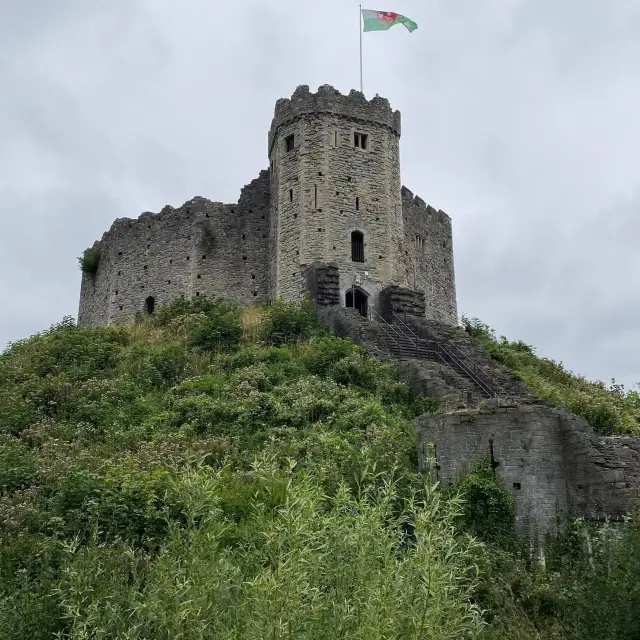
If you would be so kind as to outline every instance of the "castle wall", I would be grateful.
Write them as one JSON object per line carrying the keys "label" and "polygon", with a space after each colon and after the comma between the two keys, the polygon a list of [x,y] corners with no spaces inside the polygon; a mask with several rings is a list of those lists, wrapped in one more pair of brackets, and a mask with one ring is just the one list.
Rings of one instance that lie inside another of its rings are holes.
{"label": "castle wall", "polygon": [[158,215],[147,211],[137,219],[118,219],[99,243],[101,254],[98,270],[94,278],[83,275],[78,323],[81,327],[132,322],[138,312],[145,312],[145,299],[153,296],[156,307],[167,304],[176,299],[202,295],[228,297],[245,304],[266,299],[267,293],[269,214],[269,173],[263,170],[258,178],[243,188],[238,205],[219,204],[197,196],[177,209],[167,206]]}
{"label": "castle wall", "polygon": [[451,219],[441,210],[437,211],[405,187],[402,187],[402,205],[404,220],[405,243],[406,258],[409,271],[409,287],[425,292],[426,318],[453,326],[457,325],[457,312]]}
{"label": "castle wall", "polygon": [[541,404],[503,404],[492,408],[459,411],[443,416],[423,416],[417,420],[422,470],[426,469],[429,449],[432,444],[438,465],[436,471],[438,479],[446,485],[472,470],[480,460],[493,457],[496,472],[515,499],[517,528],[539,545],[547,533],[553,533],[570,514],[592,520],[619,519],[628,512],[640,486],[640,438],[597,437],[586,423],[565,409],[549,407]]}
{"label": "castle wall", "polygon": [[[343,96],[330,87],[321,87],[316,95],[309,93],[308,87],[298,87],[291,100],[278,101],[269,137],[272,172],[272,247],[275,263],[272,268],[271,289],[273,297],[298,299],[303,291],[302,274],[313,261],[336,264],[340,273],[342,303],[346,290],[358,283],[375,301],[381,288],[388,283],[402,284],[407,282],[407,271],[404,258],[404,238],[400,183],[399,152],[400,120],[398,112],[392,112],[387,101],[379,97],[368,101],[358,92]],[[351,231],[364,233],[364,263],[351,261]],[[366,134],[366,150],[354,145],[354,133]],[[286,138],[294,134],[294,150],[286,150]]]}

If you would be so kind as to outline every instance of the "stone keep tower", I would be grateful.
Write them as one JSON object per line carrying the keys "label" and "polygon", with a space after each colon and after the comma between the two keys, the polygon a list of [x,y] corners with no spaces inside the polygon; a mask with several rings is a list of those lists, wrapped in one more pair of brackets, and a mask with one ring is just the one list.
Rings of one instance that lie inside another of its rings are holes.
{"label": "stone keep tower", "polygon": [[387,99],[377,97],[369,101],[359,92],[342,95],[330,86],[323,86],[313,95],[306,86],[300,86],[290,99],[278,100],[268,139],[270,167],[270,253],[271,257],[269,289],[271,297],[298,298],[301,292],[301,272],[314,261],[337,264],[340,274],[341,303],[354,307],[352,297],[357,289],[360,298],[367,297],[369,304],[375,306],[380,289],[388,284],[410,286],[406,259],[399,160],[400,112],[392,110]]}
{"label": "stone keep tower", "polygon": [[136,219],[119,218],[94,246],[100,257],[92,272],[83,274],[78,319],[80,326],[97,326],[133,322],[138,313],[146,314],[176,299],[202,296],[231,298],[245,305],[277,298],[299,300],[307,293],[309,266],[320,263],[338,268],[341,305],[358,308],[365,315],[368,309],[381,310],[381,290],[412,290],[428,318],[449,325],[457,325],[457,317],[451,219],[401,185],[399,161],[400,115],[381,96],[368,100],[357,90],[345,96],[330,86],[323,86],[313,95],[307,86],[300,86],[290,99],[278,100],[268,137],[269,168],[241,189],[238,202],[230,205],[196,196],[177,208],[167,205],[159,213],[145,212]]}

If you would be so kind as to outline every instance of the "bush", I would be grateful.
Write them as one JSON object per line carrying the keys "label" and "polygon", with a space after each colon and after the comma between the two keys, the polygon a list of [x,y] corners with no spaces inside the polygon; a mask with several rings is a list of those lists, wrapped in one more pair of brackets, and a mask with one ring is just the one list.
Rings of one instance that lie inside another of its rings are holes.
{"label": "bush", "polygon": [[85,250],[82,256],[78,258],[79,267],[83,273],[93,278],[96,274],[100,263],[101,255],[101,251],[98,245],[95,245],[91,248]]}
{"label": "bush", "polygon": [[[173,328],[181,327],[187,335],[187,345],[205,352],[214,352],[233,348],[240,342],[243,332],[241,310],[236,304],[224,299],[217,299],[211,300],[204,297],[198,297],[188,300],[176,300],[166,307],[160,308],[151,321],[153,326]],[[189,322],[177,322],[189,318]]]}
{"label": "bush", "polygon": [[[424,498],[410,498],[398,512],[393,508],[400,497],[392,481],[379,488],[371,475],[364,477],[358,494],[341,485],[333,498],[328,498],[314,476],[295,473],[291,466],[283,472],[262,463],[255,468],[254,479],[264,489],[254,494],[250,526],[259,535],[248,538],[244,544],[230,548],[218,496],[229,487],[223,476],[202,471],[184,476],[187,528],[183,532],[174,529],[163,552],[143,569],[133,550],[70,549],[64,575],[57,592],[69,622],[71,638],[92,637],[100,629],[102,637],[211,639],[234,638],[382,639],[474,637],[483,627],[480,611],[468,598],[474,586],[473,558],[475,544],[454,534],[451,510],[430,487],[425,488]],[[274,509],[272,490],[276,490],[278,507]],[[137,585],[144,574],[144,588]]]}
{"label": "bush", "polygon": [[269,344],[278,346],[303,340],[311,336],[316,328],[316,321],[314,308],[312,303],[308,301],[300,303],[286,302],[279,300],[268,306],[264,324],[263,333],[265,341]]}
{"label": "bush", "polygon": [[476,469],[458,481],[452,488],[452,493],[458,496],[462,502],[462,507],[458,522],[459,528],[483,541],[506,546],[511,542],[515,541],[515,502],[507,489],[497,477],[488,460],[478,465]]}

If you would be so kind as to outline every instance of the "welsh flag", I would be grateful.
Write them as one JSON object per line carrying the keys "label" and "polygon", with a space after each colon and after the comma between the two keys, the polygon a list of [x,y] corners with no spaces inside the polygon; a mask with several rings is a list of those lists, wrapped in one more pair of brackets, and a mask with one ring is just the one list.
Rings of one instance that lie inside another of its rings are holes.
{"label": "welsh flag", "polygon": [[405,26],[410,33],[419,27],[413,20],[402,15],[392,12],[373,10],[361,9],[364,25],[363,32],[382,30],[387,30],[397,24],[401,24]]}

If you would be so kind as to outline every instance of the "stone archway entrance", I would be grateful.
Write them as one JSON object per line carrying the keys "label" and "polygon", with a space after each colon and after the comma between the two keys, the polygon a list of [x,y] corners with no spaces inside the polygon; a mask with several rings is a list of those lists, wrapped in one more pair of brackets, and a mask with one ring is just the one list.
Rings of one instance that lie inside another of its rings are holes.
{"label": "stone archway entrance", "polygon": [[349,308],[354,307],[357,309],[362,316],[367,317],[368,311],[368,295],[361,289],[357,287],[353,287],[346,291],[345,298],[345,306]]}

